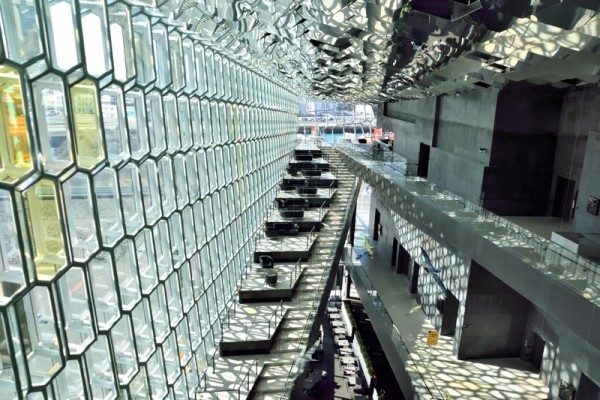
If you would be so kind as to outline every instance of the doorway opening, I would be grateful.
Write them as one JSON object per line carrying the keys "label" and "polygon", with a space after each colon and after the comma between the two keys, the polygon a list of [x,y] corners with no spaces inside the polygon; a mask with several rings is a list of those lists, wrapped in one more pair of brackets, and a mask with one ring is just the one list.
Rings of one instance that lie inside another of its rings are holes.
{"label": "doorway opening", "polygon": [[411,280],[410,291],[411,294],[415,294],[417,293],[418,285],[418,280],[420,267],[418,263],[415,261],[413,263],[413,268]]}
{"label": "doorway opening", "polygon": [[453,336],[455,332],[459,306],[459,302],[457,298],[447,289],[442,314],[441,335],[449,336]]}
{"label": "doorway opening", "polygon": [[373,240],[376,241],[379,239],[380,231],[380,221],[381,217],[380,213],[378,209],[375,210],[375,211],[373,235]]}
{"label": "doorway opening", "polygon": [[575,400],[596,400],[600,398],[600,387],[585,374],[581,374],[578,388],[576,392]]}
{"label": "doorway opening", "polygon": [[530,362],[536,369],[539,372],[541,368],[543,360],[543,356],[546,343],[544,339],[535,332],[531,347],[531,351]]}
{"label": "doorway opening", "polygon": [[396,266],[396,272],[399,274],[408,274],[409,268],[410,263],[411,259],[410,255],[406,249],[401,245],[399,245],[398,252],[398,258]]}
{"label": "doorway opening", "polygon": [[573,213],[573,206],[575,191],[575,181],[562,177],[557,177],[554,199],[552,211],[552,216],[560,218],[565,221],[570,221]]}
{"label": "doorway opening", "polygon": [[417,176],[421,177],[426,178],[428,173],[428,168],[430,152],[430,146],[424,143],[420,143],[419,155],[417,171]]}
{"label": "doorway opening", "polygon": [[390,265],[395,267],[397,263],[397,258],[398,248],[399,244],[397,239],[395,238],[397,237],[393,237],[393,246],[392,250],[391,263]]}

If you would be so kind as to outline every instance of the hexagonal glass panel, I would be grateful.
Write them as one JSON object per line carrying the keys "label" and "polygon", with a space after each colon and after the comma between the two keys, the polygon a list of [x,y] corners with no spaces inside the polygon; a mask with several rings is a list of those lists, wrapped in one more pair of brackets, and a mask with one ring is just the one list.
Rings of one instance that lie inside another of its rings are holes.
{"label": "hexagonal glass panel", "polygon": [[0,12],[2,35],[4,39],[8,58],[18,63],[23,63],[28,61],[42,53],[42,47],[38,17],[39,13],[37,2],[30,0],[8,0],[3,3]]}
{"label": "hexagonal glass panel", "polygon": [[189,199],[190,203],[194,202],[198,199],[200,195],[199,182],[199,178],[197,170],[197,166],[196,155],[194,152],[190,152],[185,155],[186,160],[185,160],[187,180],[187,188],[189,195]]}
{"label": "hexagonal glass panel", "polygon": [[21,78],[15,69],[7,66],[0,65],[0,181],[8,183],[12,183],[33,169],[30,145],[26,120],[26,110],[21,85]]}
{"label": "hexagonal glass panel", "polygon": [[168,394],[168,391],[164,369],[164,363],[162,354],[162,350],[158,349],[148,362],[147,366],[150,379],[150,385],[152,389],[152,393],[156,395],[158,398],[162,398]]}
{"label": "hexagonal glass panel", "polygon": [[167,307],[167,302],[163,284],[159,284],[158,286],[150,296],[151,309],[152,319],[155,336],[155,340],[157,344],[161,344],[170,332],[169,321],[169,317]]}
{"label": "hexagonal glass panel", "polygon": [[108,341],[105,335],[100,335],[90,348],[85,352],[85,359],[89,376],[93,399],[115,399],[117,395],[116,381],[112,366],[112,359]]}
{"label": "hexagonal glass panel", "polygon": [[190,111],[188,98],[184,96],[180,96],[177,100],[178,112],[178,116],[180,132],[180,146],[181,150],[186,151],[191,147],[192,143],[192,135],[190,123]]}
{"label": "hexagonal glass panel", "polygon": [[43,286],[34,286],[16,305],[16,315],[20,325],[11,328],[20,332],[30,378],[32,386],[41,386],[50,381],[57,373],[63,364],[61,344],[57,330],[58,326],[57,318],[54,312],[48,288]]}
{"label": "hexagonal glass panel", "polygon": [[94,192],[98,214],[97,218],[100,225],[101,237],[104,246],[112,246],[124,235],[123,222],[123,217],[121,211],[119,190],[117,190],[118,184],[115,171],[110,168],[105,168],[93,177]]}
{"label": "hexagonal glass panel", "polygon": [[23,259],[19,247],[19,234],[10,192],[0,189],[0,304],[6,304],[17,291],[24,286],[25,282]]}
{"label": "hexagonal glass panel", "polygon": [[180,35],[175,30],[168,35],[171,76],[172,83],[171,88],[174,92],[178,92],[185,87],[185,79],[183,57],[183,49]]}
{"label": "hexagonal glass panel", "polygon": [[43,178],[24,192],[27,217],[29,224],[30,236],[33,242],[35,267],[38,279],[52,279],[56,273],[66,265],[66,260],[61,221],[58,210],[56,187],[52,181]]}
{"label": "hexagonal glass panel", "polygon": [[186,84],[184,90],[186,94],[190,95],[196,90],[197,86],[196,76],[195,72],[196,70],[194,48],[194,44],[192,40],[188,39],[184,39],[182,43],[185,73],[185,80]]}
{"label": "hexagonal glass panel", "polygon": [[123,94],[121,89],[117,85],[112,85],[100,91],[100,97],[105,141],[106,145],[107,157],[111,165],[116,165],[124,161],[128,160],[130,155],[127,134],[127,128],[125,120],[125,114]]}
{"label": "hexagonal glass panel", "polygon": [[190,270],[190,266],[188,262],[185,262],[182,266],[178,272],[178,277],[181,290],[181,296],[183,308],[184,313],[188,313],[194,303],[194,297],[192,285],[190,285],[192,278]]}
{"label": "hexagonal glass panel", "polygon": [[217,94],[217,85],[215,77],[215,73],[214,54],[210,48],[206,48],[204,51],[204,57],[206,74],[207,90],[206,96],[209,98],[214,98]]}
{"label": "hexagonal glass panel", "polygon": [[139,230],[144,223],[144,214],[141,194],[141,190],[138,169],[135,165],[130,163],[119,170],[119,182],[121,193],[121,200],[126,231],[129,234],[133,234]]}
{"label": "hexagonal glass panel", "polygon": [[137,235],[135,239],[135,245],[137,257],[137,261],[139,266],[139,272],[141,288],[143,294],[150,294],[154,289],[158,283],[158,278],[153,236],[151,229],[146,228]]}
{"label": "hexagonal glass panel", "polygon": [[98,77],[103,75],[109,71],[112,67],[108,41],[108,31],[106,23],[105,0],[86,0],[80,2],[80,15],[87,72],[92,76]]}
{"label": "hexagonal glass panel", "polygon": [[194,215],[194,221],[195,233],[197,245],[197,250],[206,242],[205,221],[204,223],[203,206],[202,201],[198,201],[193,205]]}
{"label": "hexagonal glass panel", "polygon": [[185,258],[185,250],[182,226],[181,221],[181,217],[179,213],[173,213],[168,220],[169,230],[171,241],[172,248],[171,252],[173,265],[176,269],[181,265]]}
{"label": "hexagonal glass panel", "polygon": [[67,180],[63,185],[64,200],[68,225],[68,233],[70,238],[73,260],[80,262],[85,262],[98,249],[99,244],[96,232],[96,225],[94,217],[90,182],[88,176],[83,173],[76,173]]}
{"label": "hexagonal glass panel", "polygon": [[172,273],[169,277],[165,284],[167,303],[169,313],[170,325],[171,327],[175,327],[180,322],[183,317],[183,313],[181,300],[179,282],[176,273]]}
{"label": "hexagonal glass panel", "polygon": [[157,91],[151,91],[146,97],[146,105],[148,121],[148,127],[151,155],[156,157],[166,150],[167,147],[163,114],[163,106],[162,97]]}
{"label": "hexagonal glass panel", "polygon": [[136,82],[144,87],[156,79],[155,71],[153,49],[152,36],[150,28],[150,23],[147,16],[138,13],[132,20],[135,55],[135,59],[137,76]]}
{"label": "hexagonal glass panel", "polygon": [[176,332],[178,349],[179,362],[181,366],[185,365],[192,357],[191,345],[190,341],[188,325],[186,320],[178,325],[175,331]]}
{"label": "hexagonal glass panel", "polygon": [[177,154],[174,158],[173,164],[174,168],[175,186],[176,192],[177,208],[180,210],[184,208],[189,202],[188,190],[187,186],[186,173],[185,156],[181,154]]}
{"label": "hexagonal glass panel", "polygon": [[146,362],[155,350],[156,348],[154,341],[154,334],[152,326],[152,316],[151,316],[149,299],[145,296],[140,303],[134,308],[131,314],[132,321],[135,338],[137,353],[139,362]]}
{"label": "hexagonal glass panel", "polygon": [[169,216],[176,208],[176,202],[172,163],[170,157],[163,157],[157,162],[161,197],[162,208],[164,216]]}
{"label": "hexagonal glass panel", "polygon": [[102,331],[107,331],[119,319],[121,314],[119,304],[116,279],[113,267],[113,263],[109,253],[103,251],[93,258],[89,264],[88,270],[90,275],[91,289],[94,307],[97,320],[98,329]]}
{"label": "hexagonal glass panel", "polygon": [[202,129],[203,135],[202,146],[208,146],[213,143],[212,134],[211,113],[210,104],[208,100],[204,99],[201,102],[201,107]]}
{"label": "hexagonal glass panel", "polygon": [[85,398],[85,388],[81,373],[81,368],[78,361],[71,360],[66,363],[65,367],[53,382],[53,387],[57,397],[63,399],[78,399]]}
{"label": "hexagonal glass panel", "polygon": [[179,365],[178,351],[177,347],[176,338],[175,332],[171,332],[165,341],[162,346],[163,356],[167,378],[167,382],[169,385],[174,383],[177,378],[181,372]]}
{"label": "hexagonal glass panel", "polygon": [[37,127],[38,134],[42,155],[42,162],[45,172],[52,174],[59,173],[64,169],[73,163],[70,128],[68,114],[68,110],[66,105],[64,84],[60,77],[52,74],[48,74],[32,83],[34,101],[36,113]]}
{"label": "hexagonal glass panel", "polygon": [[176,99],[172,94],[163,97],[163,101],[167,142],[167,149],[170,154],[177,152],[180,148],[180,133],[179,129],[177,108]]}
{"label": "hexagonal glass panel", "polygon": [[158,174],[156,164],[153,160],[149,159],[141,164],[139,168],[140,172],[141,189],[145,215],[147,224],[152,226],[161,215],[161,206],[160,193],[158,185]]}
{"label": "hexagonal glass panel", "polygon": [[121,303],[121,308],[125,311],[130,311],[141,299],[141,292],[139,278],[138,276],[134,244],[131,239],[124,239],[113,251],[115,266],[117,273],[117,277]]}
{"label": "hexagonal glass panel", "polygon": [[86,279],[83,270],[78,267],[72,267],[59,279],[58,284],[60,294],[61,306],[64,318],[64,329],[66,333],[68,349],[69,355],[77,355],[82,354],[85,349],[95,338],[92,320]]}
{"label": "hexagonal glass panel", "polygon": [[152,26],[152,38],[154,55],[156,80],[156,88],[163,89],[171,84],[171,78],[169,58],[169,41],[167,29],[163,24],[156,24]]}
{"label": "hexagonal glass panel", "polygon": [[111,330],[112,348],[113,346],[119,383],[122,385],[128,384],[138,371],[137,357],[136,350],[134,343],[133,335],[130,317],[125,314]]}
{"label": "hexagonal glass panel", "polygon": [[206,68],[205,59],[204,48],[201,44],[197,43],[194,46],[194,50],[196,61],[196,74],[197,94],[201,96],[206,94],[208,90],[206,79]]}
{"label": "hexagonal glass panel", "polygon": [[173,266],[171,253],[168,223],[164,220],[160,220],[153,228],[154,239],[159,280],[164,280],[173,270]]}
{"label": "hexagonal glass panel", "polygon": [[57,69],[61,71],[66,71],[72,68],[81,62],[81,57],[79,49],[79,38],[80,36],[75,23],[75,9],[73,0],[56,0],[44,2],[46,16],[47,30],[47,34],[50,50],[52,65]]}
{"label": "hexagonal glass panel", "polygon": [[109,26],[112,52],[111,52],[114,71],[114,78],[118,81],[125,82],[134,77],[136,72],[134,55],[133,32],[129,8],[120,3],[115,3],[108,7],[109,21]]}
{"label": "hexagonal glass panel", "polygon": [[192,144],[194,149],[197,150],[201,147],[202,143],[202,126],[201,107],[200,102],[197,98],[193,98],[189,101],[190,107],[191,122],[192,134]]}
{"label": "hexagonal glass panel", "polygon": [[98,100],[96,87],[92,81],[85,80],[71,87],[70,91],[72,104],[72,111],[74,119],[77,156],[77,161],[79,166],[84,169],[91,169],[104,160],[105,156],[102,141],[102,130],[100,125]]}
{"label": "hexagonal glass panel", "polygon": [[125,103],[128,133],[131,155],[134,160],[139,160],[149,153],[149,144],[148,133],[146,123],[146,114],[145,101],[143,92],[137,89],[133,89],[125,94]]}

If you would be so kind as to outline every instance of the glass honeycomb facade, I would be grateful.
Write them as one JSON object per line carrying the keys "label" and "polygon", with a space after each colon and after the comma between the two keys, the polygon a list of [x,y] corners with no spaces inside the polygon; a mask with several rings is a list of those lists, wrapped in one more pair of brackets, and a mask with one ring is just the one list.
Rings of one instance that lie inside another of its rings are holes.
{"label": "glass honeycomb facade", "polygon": [[210,46],[207,41],[161,15],[154,0],[3,0],[0,4],[0,338],[0,397],[36,399],[192,398],[200,375],[215,352],[221,336],[220,319],[237,290],[241,270],[253,252],[251,237],[262,222],[294,143],[297,126],[297,96],[283,85]]}

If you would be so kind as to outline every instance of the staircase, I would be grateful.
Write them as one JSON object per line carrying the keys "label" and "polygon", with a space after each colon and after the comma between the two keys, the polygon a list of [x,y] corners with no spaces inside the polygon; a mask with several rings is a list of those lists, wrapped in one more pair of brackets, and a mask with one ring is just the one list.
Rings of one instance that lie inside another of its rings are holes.
{"label": "staircase", "polygon": [[[319,167],[328,169],[327,179],[331,180],[333,174],[337,186],[334,191],[322,190],[318,193],[319,198],[331,194],[324,206],[322,201],[317,205],[329,208],[322,215],[320,231],[313,231],[314,241],[310,245],[310,251],[301,265],[302,274],[297,274],[288,302],[263,302],[248,304],[237,303],[227,320],[223,322],[223,338],[219,359],[214,370],[208,368],[205,379],[213,385],[202,386],[196,398],[209,399],[224,399],[228,398],[245,399],[288,399],[294,387],[296,377],[303,372],[305,364],[311,359],[305,353],[320,325],[320,318],[333,280],[332,267],[336,253],[340,255],[349,225],[349,213],[356,201],[357,183],[355,177],[346,171],[341,159],[334,148],[322,147]],[[252,374],[236,365],[228,374],[239,377],[229,387],[221,388],[217,383],[222,377],[222,369],[227,365],[222,363],[237,362],[255,366],[257,374]],[[278,253],[268,251],[263,244],[259,250],[261,255],[272,254],[276,270],[278,264],[287,272],[290,266],[289,258],[277,259]],[[272,323],[268,324],[266,316],[279,307],[278,318],[271,318]],[[254,264],[248,267],[253,273],[261,270],[260,265]],[[279,192],[276,198],[286,197],[286,192]],[[242,278],[257,279],[252,273]],[[309,151],[305,148],[299,153],[305,156]],[[264,290],[277,290],[277,287],[268,288]]]}

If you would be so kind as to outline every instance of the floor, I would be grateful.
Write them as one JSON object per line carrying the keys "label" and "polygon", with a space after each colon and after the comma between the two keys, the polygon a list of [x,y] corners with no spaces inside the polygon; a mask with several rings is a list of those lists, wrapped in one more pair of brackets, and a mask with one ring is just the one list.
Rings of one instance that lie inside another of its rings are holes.
{"label": "floor", "polygon": [[376,290],[382,301],[384,309],[391,318],[410,352],[413,363],[406,366],[411,374],[415,388],[421,399],[537,399],[547,399],[548,389],[529,365],[518,359],[503,359],[468,361],[458,360],[453,353],[453,337],[440,336],[438,345],[429,347],[426,343],[427,333],[434,328],[421,310],[416,301],[415,296],[409,293],[409,281],[405,275],[397,274],[389,264],[389,260],[382,258],[377,248],[377,242],[370,242],[371,256],[364,246],[364,237],[367,231],[370,191],[368,187],[362,187],[359,198],[357,214],[355,257],[354,265],[363,269]]}

